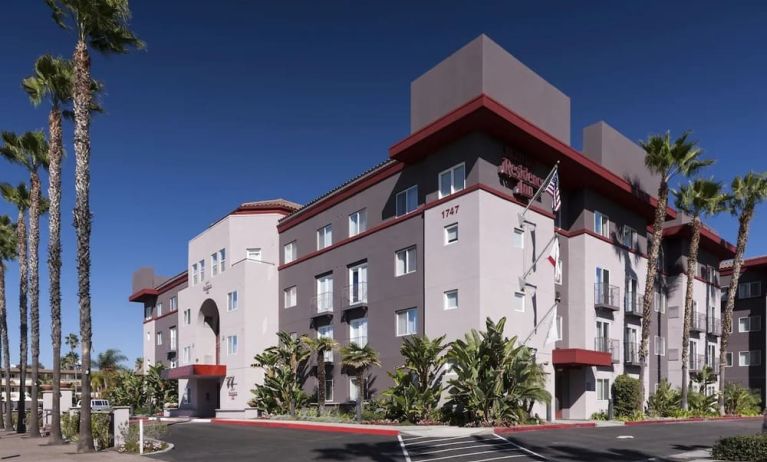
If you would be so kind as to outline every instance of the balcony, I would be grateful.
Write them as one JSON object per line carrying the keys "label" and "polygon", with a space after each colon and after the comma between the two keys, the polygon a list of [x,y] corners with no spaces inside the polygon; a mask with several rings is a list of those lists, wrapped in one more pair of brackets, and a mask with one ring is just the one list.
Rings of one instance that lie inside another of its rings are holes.
{"label": "balcony", "polygon": [[618,311],[620,308],[620,291],[619,287],[603,283],[595,283],[595,307],[608,309],[614,311]]}
{"label": "balcony", "polygon": [[712,335],[717,336],[721,336],[722,330],[721,320],[717,318],[709,316],[707,324],[707,332]]}
{"label": "balcony", "polygon": [[697,313],[693,312],[691,315],[690,331],[701,332],[705,332],[706,328],[706,318],[705,314],[701,313]]}
{"label": "balcony", "polygon": [[690,355],[689,360],[689,368],[691,372],[698,372],[702,371],[706,364],[704,355],[700,355],[694,354],[695,355]]}
{"label": "balcony", "polygon": [[630,315],[640,317],[642,316],[642,301],[643,297],[642,294],[632,293],[630,292],[625,294],[624,307],[626,315]]}
{"label": "balcony", "polygon": [[620,342],[619,340],[602,337],[595,337],[595,351],[605,353],[609,353],[611,357],[613,364],[621,362],[620,353]]}
{"label": "balcony", "polygon": [[367,282],[359,282],[345,287],[342,299],[342,309],[346,309],[365,306],[367,305],[368,296],[367,289]]}
{"label": "balcony", "polygon": [[628,365],[632,365],[636,366],[640,365],[639,354],[639,344],[631,342],[624,342],[624,363]]}
{"label": "balcony", "polygon": [[327,292],[319,293],[314,297],[312,299],[312,310],[318,313],[327,313],[333,311],[333,291],[329,291]]}
{"label": "balcony", "polygon": [[714,374],[718,374],[719,372],[719,362],[720,358],[719,357],[709,356],[706,360],[706,367],[707,367],[711,368]]}

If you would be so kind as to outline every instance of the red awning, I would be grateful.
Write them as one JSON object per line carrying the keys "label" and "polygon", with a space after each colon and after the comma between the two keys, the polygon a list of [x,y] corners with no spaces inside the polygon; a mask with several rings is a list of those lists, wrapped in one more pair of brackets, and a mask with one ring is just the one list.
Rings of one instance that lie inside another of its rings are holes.
{"label": "red awning", "polygon": [[163,371],[163,378],[172,380],[179,379],[202,378],[221,378],[226,376],[226,365],[193,364],[195,365],[191,365],[183,366]]}
{"label": "red awning", "polygon": [[148,297],[156,297],[159,293],[159,291],[153,288],[146,288],[140,290],[129,296],[129,302],[142,302]]}
{"label": "red awning", "polygon": [[553,365],[558,366],[612,366],[612,358],[610,353],[583,349],[554,349],[552,354],[553,360]]}

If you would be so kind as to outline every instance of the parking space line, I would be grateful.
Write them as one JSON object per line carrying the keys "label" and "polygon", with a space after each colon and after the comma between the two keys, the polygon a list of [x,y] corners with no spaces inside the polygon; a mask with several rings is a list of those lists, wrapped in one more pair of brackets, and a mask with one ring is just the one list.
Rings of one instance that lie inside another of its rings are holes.
{"label": "parking space line", "polygon": [[[413,455],[421,456],[440,453],[452,451],[456,451],[475,448],[486,447],[499,447],[512,445],[512,443],[505,443],[497,444],[485,443],[487,444],[482,444],[470,446],[466,446],[444,449],[427,452],[421,452]],[[519,450],[518,448],[513,450]]]}
{"label": "parking space line", "polygon": [[472,461],[470,462],[485,462],[512,458],[521,457],[521,455],[509,455],[505,456],[502,456],[498,457],[488,458]]}
{"label": "parking space line", "polygon": [[[453,445],[465,444],[469,444],[477,442],[490,441],[496,441],[496,438],[486,438],[478,439],[474,439],[465,441],[459,441],[447,443],[442,443],[433,445],[429,444],[432,441],[420,442],[430,447],[441,447]],[[413,443],[411,446],[415,445],[417,443]],[[469,437],[464,437],[467,438]]]}
{"label": "parking space line", "polygon": [[[494,453],[499,452],[495,450],[489,450],[487,451],[480,451],[471,453],[439,457],[435,458],[423,459],[419,462],[430,462],[454,458],[461,458],[466,457],[483,454]],[[523,457],[525,455],[519,454],[515,455],[512,455],[505,458]],[[475,460],[471,462],[476,462]]]}
{"label": "parking space line", "polygon": [[545,461],[549,459],[547,459],[541,455],[533,451],[523,447],[513,442],[506,438],[494,433],[493,435],[499,439],[507,442],[510,443],[522,451],[539,459],[540,460]]}
{"label": "parking space line", "polygon": [[403,438],[404,441],[411,441],[420,439],[429,438],[428,436],[414,436],[416,437],[411,437]]}
{"label": "parking space line", "polygon": [[407,450],[405,447],[405,444],[401,435],[397,435],[398,439],[405,461],[406,462],[411,462],[411,460]]}
{"label": "parking space line", "polygon": [[424,441],[418,441],[414,443],[406,444],[406,446],[412,446],[420,444],[430,444],[435,442],[448,441],[454,440],[461,439],[471,438],[471,436],[459,436],[461,437],[457,437],[441,438],[432,440]]}

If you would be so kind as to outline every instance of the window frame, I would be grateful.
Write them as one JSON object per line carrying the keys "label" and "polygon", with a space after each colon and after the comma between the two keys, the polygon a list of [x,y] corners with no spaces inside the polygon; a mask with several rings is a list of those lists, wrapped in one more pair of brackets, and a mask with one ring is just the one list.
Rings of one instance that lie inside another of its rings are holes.
{"label": "window frame", "polygon": [[[417,246],[413,245],[399,250],[395,252],[395,277],[399,277],[414,273],[417,271]],[[404,254],[405,258],[403,261],[403,270],[400,274],[399,269],[399,254]],[[410,257],[410,252],[412,251],[413,258]]]}
{"label": "window frame", "polygon": [[[746,351],[738,351],[739,355],[738,366],[743,367],[761,366],[761,350],[748,350]],[[748,364],[743,364],[742,358],[744,354],[748,354]],[[756,353],[756,362],[753,358]]]}
{"label": "window frame", "polygon": [[[348,233],[349,237],[353,237],[366,231],[367,229],[367,211],[366,207],[356,211],[349,214],[348,221]],[[356,221],[357,222],[353,221],[353,217],[356,217]]]}
{"label": "window frame", "polygon": [[321,250],[329,247],[333,245],[333,236],[332,223],[329,223],[317,229],[316,234],[316,238],[317,250]]}
{"label": "window frame", "polygon": [[[593,231],[598,235],[605,238],[609,239],[610,235],[610,221],[609,216],[599,211],[595,210],[593,212],[594,218],[593,227]],[[600,230],[597,229],[597,224],[600,217],[599,226]]]}
{"label": "window frame", "polygon": [[[297,285],[293,285],[283,289],[283,307],[284,309],[295,307],[297,304]],[[288,304],[289,300],[289,296],[292,292],[292,304]]]}
{"label": "window frame", "polygon": [[[417,307],[413,307],[404,309],[395,312],[395,332],[397,337],[402,337],[414,335],[418,335],[418,312]],[[399,327],[399,320],[401,315],[405,315],[405,324],[406,332],[401,333]],[[415,313],[414,326],[412,333],[409,328],[410,323],[408,317],[408,313],[413,312]]]}
{"label": "window frame", "polygon": [[[523,291],[514,291],[512,307],[515,312],[524,313],[526,310],[526,293]],[[521,310],[515,306],[518,300],[521,300]]]}
{"label": "window frame", "polygon": [[239,306],[238,290],[234,290],[227,293],[227,312],[232,312],[238,310]]}
{"label": "window frame", "polygon": [[[283,264],[291,263],[297,259],[297,240],[292,241],[287,243],[283,245]],[[288,258],[288,249],[290,249],[290,258]]]}
{"label": "window frame", "polygon": [[[246,260],[253,261],[262,261],[262,248],[250,247],[252,248],[246,248],[246,257],[245,255]],[[258,257],[259,258],[253,258],[253,257],[256,253]]]}
{"label": "window frame", "polygon": [[[595,389],[597,395],[596,399],[599,401],[609,401],[610,397],[610,378],[597,378],[596,381],[596,391]],[[602,392],[600,395],[600,387]],[[603,396],[606,395],[606,397]]]}
{"label": "window frame", "polygon": [[[416,184],[398,192],[395,195],[395,216],[398,217],[406,215],[418,209],[419,205],[418,194],[418,185]],[[408,199],[411,192],[413,192],[415,196],[415,203],[412,209],[409,208],[409,203]],[[400,202],[399,197],[404,197],[404,210],[400,210],[399,204]]]}
{"label": "window frame", "polygon": [[[523,228],[514,227],[512,234],[512,248],[520,249],[524,250],[525,246],[525,232]],[[519,242],[520,245],[515,245]]]}
{"label": "window frame", "polygon": [[236,356],[239,350],[238,347],[238,339],[237,335],[230,335],[226,337],[227,349],[227,356]]}
{"label": "window frame", "polygon": [[[450,311],[459,309],[459,293],[458,289],[451,289],[443,292],[443,311]],[[453,306],[450,305],[451,296],[454,295],[455,305]]]}
{"label": "window frame", "polygon": [[158,330],[155,334],[155,346],[161,346],[163,345],[163,341],[162,330]]}
{"label": "window frame", "polygon": [[[445,246],[453,244],[459,242],[459,225],[457,221],[448,225],[444,226],[444,237],[443,242]],[[454,239],[450,240],[450,233],[454,228],[455,235]]]}
{"label": "window frame", "polygon": [[[438,197],[439,199],[447,197],[460,191],[466,188],[466,167],[465,162],[462,162],[438,173]],[[464,169],[463,170],[462,186],[456,189],[455,184],[455,171],[460,168]],[[443,193],[442,188],[442,181],[443,175],[447,175],[445,174],[449,174],[450,180],[450,192],[446,193]]]}

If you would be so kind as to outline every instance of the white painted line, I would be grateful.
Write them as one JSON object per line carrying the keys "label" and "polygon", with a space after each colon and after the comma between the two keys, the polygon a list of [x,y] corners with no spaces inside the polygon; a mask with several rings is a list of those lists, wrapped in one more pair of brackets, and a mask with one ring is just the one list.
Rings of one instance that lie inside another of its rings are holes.
{"label": "white painted line", "polygon": [[404,442],[401,436],[402,435],[398,435],[398,440],[405,459],[405,462],[411,462],[411,460],[407,450],[406,450]]}
{"label": "white painted line", "polygon": [[528,454],[538,458],[541,460],[545,461],[549,459],[547,459],[541,455],[533,451],[518,445],[511,441],[506,438],[496,434],[492,434],[495,436],[499,439],[503,440],[509,443],[510,443],[522,451]]}
{"label": "white painted line", "polygon": [[[486,441],[490,440],[494,440],[496,438],[488,438],[478,439],[470,436],[468,437],[457,437],[426,441],[419,441],[415,443],[407,444],[405,445],[409,446],[424,445],[429,445],[433,447],[437,447],[450,445],[461,444],[468,444],[476,442]],[[442,441],[460,439],[465,439],[468,438],[473,438],[472,440],[447,443],[442,443],[433,445],[429,444],[436,441]]]}
{"label": "white painted line", "polygon": [[[477,455],[483,454],[494,453],[498,451],[492,450],[487,451],[480,451],[471,453],[454,455],[426,459],[422,459],[418,462],[430,462],[454,458],[460,458]],[[524,457],[520,454],[518,455],[514,455],[511,457]]]}
{"label": "white painted line", "polygon": [[[455,451],[476,448],[485,447],[483,448],[492,447],[497,447],[508,446],[512,443],[506,443],[496,444],[487,443],[478,445],[457,447],[426,452],[420,452],[414,455],[420,456],[453,451]],[[517,448],[513,450],[518,450]]]}
{"label": "white painted line", "polygon": [[485,462],[512,458],[523,457],[520,455],[509,455],[505,456],[501,456],[499,457],[488,458],[472,461],[470,462]]}
{"label": "white painted line", "polygon": [[426,438],[431,438],[428,436],[414,436],[416,437],[411,437],[403,438],[404,441],[411,441]]}
{"label": "white painted line", "polygon": [[633,439],[634,437],[630,435],[620,435],[615,438],[617,439]]}

